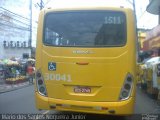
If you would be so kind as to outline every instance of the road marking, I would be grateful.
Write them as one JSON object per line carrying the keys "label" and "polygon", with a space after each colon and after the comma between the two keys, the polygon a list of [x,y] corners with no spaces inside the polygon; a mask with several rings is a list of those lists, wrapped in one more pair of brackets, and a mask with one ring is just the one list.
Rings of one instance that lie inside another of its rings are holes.
{"label": "road marking", "polygon": [[49,110],[42,113],[44,115],[50,112]]}
{"label": "road marking", "polygon": [[[47,111],[40,113],[43,115],[45,115],[50,112],[48,109]],[[38,120],[40,118],[37,118],[34,120]]]}

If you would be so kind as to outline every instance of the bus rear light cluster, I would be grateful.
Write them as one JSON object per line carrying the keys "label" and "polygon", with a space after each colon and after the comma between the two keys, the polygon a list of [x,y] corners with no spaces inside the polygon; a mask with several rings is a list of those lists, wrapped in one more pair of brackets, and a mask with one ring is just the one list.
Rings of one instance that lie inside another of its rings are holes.
{"label": "bus rear light cluster", "polygon": [[44,96],[48,96],[47,95],[46,87],[45,86],[43,77],[40,71],[37,71],[36,74],[36,81],[37,89],[40,94]]}
{"label": "bus rear light cluster", "polygon": [[129,73],[126,78],[123,86],[122,87],[120,95],[119,100],[125,100],[129,98],[132,90],[133,82],[133,78]]}

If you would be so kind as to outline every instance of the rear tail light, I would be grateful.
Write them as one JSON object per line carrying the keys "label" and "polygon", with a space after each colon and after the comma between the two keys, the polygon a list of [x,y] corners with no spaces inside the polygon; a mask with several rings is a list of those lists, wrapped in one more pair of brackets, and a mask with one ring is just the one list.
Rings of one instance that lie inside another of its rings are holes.
{"label": "rear tail light", "polygon": [[37,71],[36,74],[36,81],[37,89],[40,94],[44,96],[47,96],[47,93],[44,81],[44,79],[40,71]]}
{"label": "rear tail light", "polygon": [[122,87],[121,90],[119,98],[119,100],[125,100],[129,98],[130,97],[133,86],[133,78],[131,74],[128,74]]}

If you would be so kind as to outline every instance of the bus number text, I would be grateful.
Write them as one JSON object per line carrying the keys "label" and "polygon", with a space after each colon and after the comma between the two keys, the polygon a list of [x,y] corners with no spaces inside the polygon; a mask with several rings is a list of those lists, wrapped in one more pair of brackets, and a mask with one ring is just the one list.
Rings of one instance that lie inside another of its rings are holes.
{"label": "bus number text", "polygon": [[71,75],[69,74],[53,74],[45,73],[45,80],[52,80],[59,81],[72,82],[71,77]]}
{"label": "bus number text", "polygon": [[110,16],[106,16],[108,17],[105,17],[105,24],[121,24],[122,22],[120,17],[118,17],[112,16],[114,17]]}

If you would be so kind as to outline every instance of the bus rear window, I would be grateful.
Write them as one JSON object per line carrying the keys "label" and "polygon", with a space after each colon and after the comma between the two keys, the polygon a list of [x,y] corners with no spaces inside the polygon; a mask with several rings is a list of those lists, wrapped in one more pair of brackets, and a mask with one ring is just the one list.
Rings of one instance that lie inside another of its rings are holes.
{"label": "bus rear window", "polygon": [[124,13],[123,12],[99,11],[77,11],[75,12],[69,11],[67,12],[56,12],[48,13],[45,17],[44,31],[44,35],[43,40],[45,45],[67,47],[96,47],[120,46],[121,46],[125,45],[126,41],[126,18]]}

